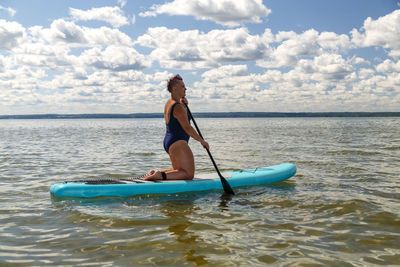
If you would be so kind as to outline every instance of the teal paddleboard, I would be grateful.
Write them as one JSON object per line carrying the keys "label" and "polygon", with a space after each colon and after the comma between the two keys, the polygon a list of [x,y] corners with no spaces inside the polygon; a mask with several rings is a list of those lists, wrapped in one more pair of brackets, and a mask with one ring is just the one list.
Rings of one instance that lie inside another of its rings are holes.
{"label": "teal paddleboard", "polygon": [[[216,173],[197,175],[193,180],[169,181],[157,181],[155,182],[149,181],[122,179],[118,180],[114,179],[103,180],[67,181],[55,184],[50,187],[50,194],[56,197],[66,197],[89,198],[107,196],[122,197],[126,197],[142,195],[161,194],[171,194],[195,191],[216,190],[222,190],[221,180]],[[292,162],[278,165],[245,170],[224,172],[222,174],[226,179],[232,188],[247,186],[268,184],[280,182],[293,176],[296,172],[296,167]]]}

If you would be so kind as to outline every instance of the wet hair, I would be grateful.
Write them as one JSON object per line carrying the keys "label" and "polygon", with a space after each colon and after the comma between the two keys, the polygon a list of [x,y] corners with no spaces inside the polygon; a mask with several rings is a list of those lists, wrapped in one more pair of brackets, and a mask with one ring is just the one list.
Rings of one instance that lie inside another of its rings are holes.
{"label": "wet hair", "polygon": [[172,88],[176,85],[178,81],[182,81],[183,80],[182,77],[178,74],[168,80],[167,89],[170,92],[172,92]]}

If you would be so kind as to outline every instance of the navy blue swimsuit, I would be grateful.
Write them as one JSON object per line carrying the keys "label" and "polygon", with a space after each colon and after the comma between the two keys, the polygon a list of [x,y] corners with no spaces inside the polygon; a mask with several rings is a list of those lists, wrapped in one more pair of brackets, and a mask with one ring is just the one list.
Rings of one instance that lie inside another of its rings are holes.
{"label": "navy blue swimsuit", "polygon": [[166,126],[166,133],[163,144],[164,144],[164,148],[167,153],[169,153],[169,147],[175,142],[181,140],[185,140],[187,143],[190,137],[184,130],[177,119],[173,116],[173,111],[176,105],[180,103],[176,102],[172,107],[170,111],[170,117],[169,122]]}

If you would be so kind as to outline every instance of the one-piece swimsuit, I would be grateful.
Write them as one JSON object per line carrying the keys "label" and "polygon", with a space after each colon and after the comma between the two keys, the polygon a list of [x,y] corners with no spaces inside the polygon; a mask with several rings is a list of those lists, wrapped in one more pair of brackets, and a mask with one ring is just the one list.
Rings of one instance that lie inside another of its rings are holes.
{"label": "one-piece swimsuit", "polygon": [[[170,111],[170,117],[169,121],[166,125],[166,133],[163,144],[166,152],[169,153],[169,149],[171,145],[177,141],[182,140],[186,140],[184,141],[188,142],[190,137],[185,131],[182,127],[177,119],[173,116],[173,112],[176,105],[180,103],[176,102],[172,107]],[[190,123],[190,117],[189,119],[188,117],[189,121]]]}

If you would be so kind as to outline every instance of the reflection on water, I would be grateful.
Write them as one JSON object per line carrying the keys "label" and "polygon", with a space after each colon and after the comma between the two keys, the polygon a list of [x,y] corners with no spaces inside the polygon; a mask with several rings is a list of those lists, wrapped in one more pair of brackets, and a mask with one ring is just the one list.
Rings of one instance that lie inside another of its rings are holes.
{"label": "reflection on water", "polygon": [[206,259],[206,255],[196,255],[197,249],[202,241],[196,233],[189,228],[194,224],[189,219],[194,213],[194,209],[195,207],[193,201],[187,200],[172,200],[167,202],[163,202],[160,208],[161,212],[167,217],[171,219],[172,223],[168,226],[168,230],[175,239],[179,244],[178,248],[179,247],[184,248],[182,252],[182,257],[188,261],[193,262],[197,265],[200,265],[209,263]]}
{"label": "reflection on water", "polygon": [[[261,119],[198,119],[198,124],[209,143],[214,157],[221,170],[233,170],[291,162],[296,164],[298,173],[287,182],[266,186],[245,187],[235,190],[236,196],[227,196],[218,191],[127,198],[61,199],[50,198],[48,186],[60,180],[109,177],[123,178],[137,176],[155,166],[165,168],[169,166],[169,160],[162,147],[164,128],[162,119],[80,120],[0,120],[0,200],[0,265],[44,266],[53,265],[151,266],[155,265],[178,266],[263,266],[268,265],[353,266],[396,265],[400,262],[400,147],[400,118],[329,118]],[[212,172],[214,169],[207,155],[197,142],[190,142],[196,158],[196,167],[199,172]]]}
{"label": "reflection on water", "polygon": [[227,194],[224,192],[221,194],[219,207],[221,208],[221,212],[222,211],[228,210],[229,205],[228,207],[230,201],[232,200],[233,196],[234,195],[228,194]]}

